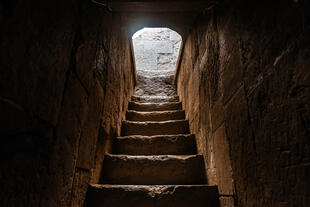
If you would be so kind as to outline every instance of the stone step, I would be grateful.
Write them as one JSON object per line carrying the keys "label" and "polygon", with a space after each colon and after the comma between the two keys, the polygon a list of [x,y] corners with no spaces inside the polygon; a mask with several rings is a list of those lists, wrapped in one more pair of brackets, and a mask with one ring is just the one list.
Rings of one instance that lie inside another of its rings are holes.
{"label": "stone step", "polygon": [[113,153],[116,154],[139,155],[180,155],[195,154],[197,153],[196,146],[195,135],[166,135],[148,136],[134,135],[132,136],[128,136],[118,137],[114,140],[113,147]]}
{"label": "stone step", "polygon": [[176,120],[180,120],[185,119],[185,114],[184,110],[180,110],[164,111],[143,112],[139,111],[136,111],[129,110],[126,114],[126,119],[132,121],[161,121]]}
{"label": "stone step", "polygon": [[110,185],[90,184],[88,190],[85,203],[85,207],[100,207],[105,206],[112,207],[122,207],[126,206],[137,207],[205,207],[219,207],[219,198],[217,186],[199,185],[155,185],[151,186],[143,185]]}
{"label": "stone step", "polygon": [[174,185],[181,184],[204,184],[206,183],[204,171],[204,163],[202,155],[167,155],[145,156],[119,155],[105,155],[103,166],[102,180],[104,184],[114,184],[137,185],[161,185],[170,184]]}
{"label": "stone step", "polygon": [[179,97],[177,96],[133,96],[132,95],[131,100],[135,102],[145,103],[149,102],[153,103],[168,102],[179,102]]}
{"label": "stone step", "polygon": [[180,102],[173,102],[155,103],[144,103],[134,102],[130,101],[128,104],[128,110],[141,111],[160,111],[177,110],[182,110],[182,103]]}
{"label": "stone step", "polygon": [[174,120],[170,121],[150,122],[149,121],[145,122],[123,121],[122,123],[121,136],[136,135],[143,135],[147,136],[158,135],[162,135],[183,134],[188,134],[189,132],[189,128],[188,121],[184,120]]}

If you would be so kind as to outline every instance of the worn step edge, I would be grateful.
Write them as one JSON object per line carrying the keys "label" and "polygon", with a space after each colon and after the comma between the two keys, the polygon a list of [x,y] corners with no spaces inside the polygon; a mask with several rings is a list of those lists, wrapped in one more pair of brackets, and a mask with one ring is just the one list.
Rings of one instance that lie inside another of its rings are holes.
{"label": "worn step edge", "polygon": [[182,103],[180,102],[171,102],[153,103],[141,103],[137,102],[129,101],[128,106],[128,110],[143,111],[159,111],[176,110],[182,110]]}
{"label": "worn step edge", "polygon": [[118,137],[114,140],[113,145],[113,154],[141,155],[188,155],[197,153],[197,149],[196,144],[195,135],[191,134],[186,135],[164,135],[144,136],[138,135]]}
{"label": "worn step edge", "polygon": [[102,180],[104,184],[143,184],[147,185],[166,184],[206,184],[204,169],[203,155],[154,155],[150,156],[124,155],[118,155],[106,154],[104,160],[104,169],[102,175]]}
{"label": "worn step edge", "polygon": [[187,207],[191,206],[196,207],[203,207],[207,206],[214,207],[219,207],[219,195],[217,186],[201,185],[126,185],[122,185],[90,184],[88,188],[85,204],[85,207],[98,207],[105,206],[122,207],[126,206],[143,207]]}
{"label": "worn step edge", "polygon": [[155,103],[164,102],[179,102],[179,96],[137,96],[133,95],[131,98],[131,101],[143,103],[146,102],[151,102]]}
{"label": "worn step edge", "polygon": [[132,121],[161,121],[176,120],[180,120],[185,119],[185,111],[183,110],[177,110],[159,111],[152,111],[152,112],[128,110],[126,113],[126,119]]}
{"label": "worn step edge", "polygon": [[122,122],[122,126],[121,133],[122,136],[135,135],[144,135],[148,136],[157,135],[163,135],[182,134],[189,134],[189,128],[188,121],[186,120],[181,120],[159,121],[147,121],[143,122],[131,121],[127,121],[127,120]]}

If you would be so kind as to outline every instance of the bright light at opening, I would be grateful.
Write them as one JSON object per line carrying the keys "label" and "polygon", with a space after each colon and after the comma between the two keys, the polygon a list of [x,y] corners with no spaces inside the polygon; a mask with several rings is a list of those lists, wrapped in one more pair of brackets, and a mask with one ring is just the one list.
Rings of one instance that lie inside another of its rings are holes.
{"label": "bright light at opening", "polygon": [[132,37],[132,39],[136,39],[138,36],[142,35],[145,30],[145,28],[144,28],[140,30],[135,33]]}
{"label": "bright light at opening", "polygon": [[154,76],[161,74],[162,75],[173,75],[175,70],[179,52],[182,40],[181,36],[176,32],[168,28],[143,28],[135,33],[132,37],[133,41],[134,50],[137,73],[141,75]]}

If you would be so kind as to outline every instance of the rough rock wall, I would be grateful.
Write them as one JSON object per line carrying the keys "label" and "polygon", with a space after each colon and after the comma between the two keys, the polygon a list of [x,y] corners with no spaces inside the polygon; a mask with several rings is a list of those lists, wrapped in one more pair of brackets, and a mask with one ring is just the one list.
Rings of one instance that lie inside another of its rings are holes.
{"label": "rough rock wall", "polygon": [[72,0],[66,1],[51,1],[47,3],[42,1],[15,0],[17,1],[1,1],[0,32],[1,49],[0,66],[0,135],[1,139],[0,206],[81,206],[89,181],[98,182],[104,151],[109,151],[109,140],[120,133],[121,120],[127,107],[127,102],[133,91],[134,85],[130,52],[130,38],[120,35],[126,33],[120,30],[120,21],[117,15],[113,15],[96,6],[86,2]]}
{"label": "rough rock wall", "polygon": [[202,17],[185,41],[184,52],[177,81],[178,91],[185,108],[187,117],[190,121],[191,131],[196,134],[200,152],[205,154],[208,179],[210,184],[218,184],[220,194],[225,195],[221,200],[221,206],[231,206],[235,205],[240,207],[263,206],[273,207],[292,206],[304,207],[309,206],[310,164],[310,141],[309,136],[310,98],[310,57],[309,3],[305,1],[278,2],[262,1],[257,2],[235,1],[233,3],[219,4]]}

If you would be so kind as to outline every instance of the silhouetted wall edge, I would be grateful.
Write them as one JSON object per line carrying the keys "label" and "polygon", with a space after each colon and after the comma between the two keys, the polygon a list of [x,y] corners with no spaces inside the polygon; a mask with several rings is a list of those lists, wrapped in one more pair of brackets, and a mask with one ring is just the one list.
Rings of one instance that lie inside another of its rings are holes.
{"label": "silhouetted wall edge", "polygon": [[124,117],[128,100],[134,89],[135,76],[130,54],[130,37],[126,37],[126,32],[121,30],[119,15],[110,13],[104,9],[90,3],[75,0],[46,2],[17,0],[17,1],[0,1],[1,14],[0,21],[1,38],[0,85],[1,124],[0,133],[1,140],[0,201],[0,206],[82,206],[87,188],[89,182],[98,182],[104,153],[109,151],[111,139],[119,134],[121,122]]}

